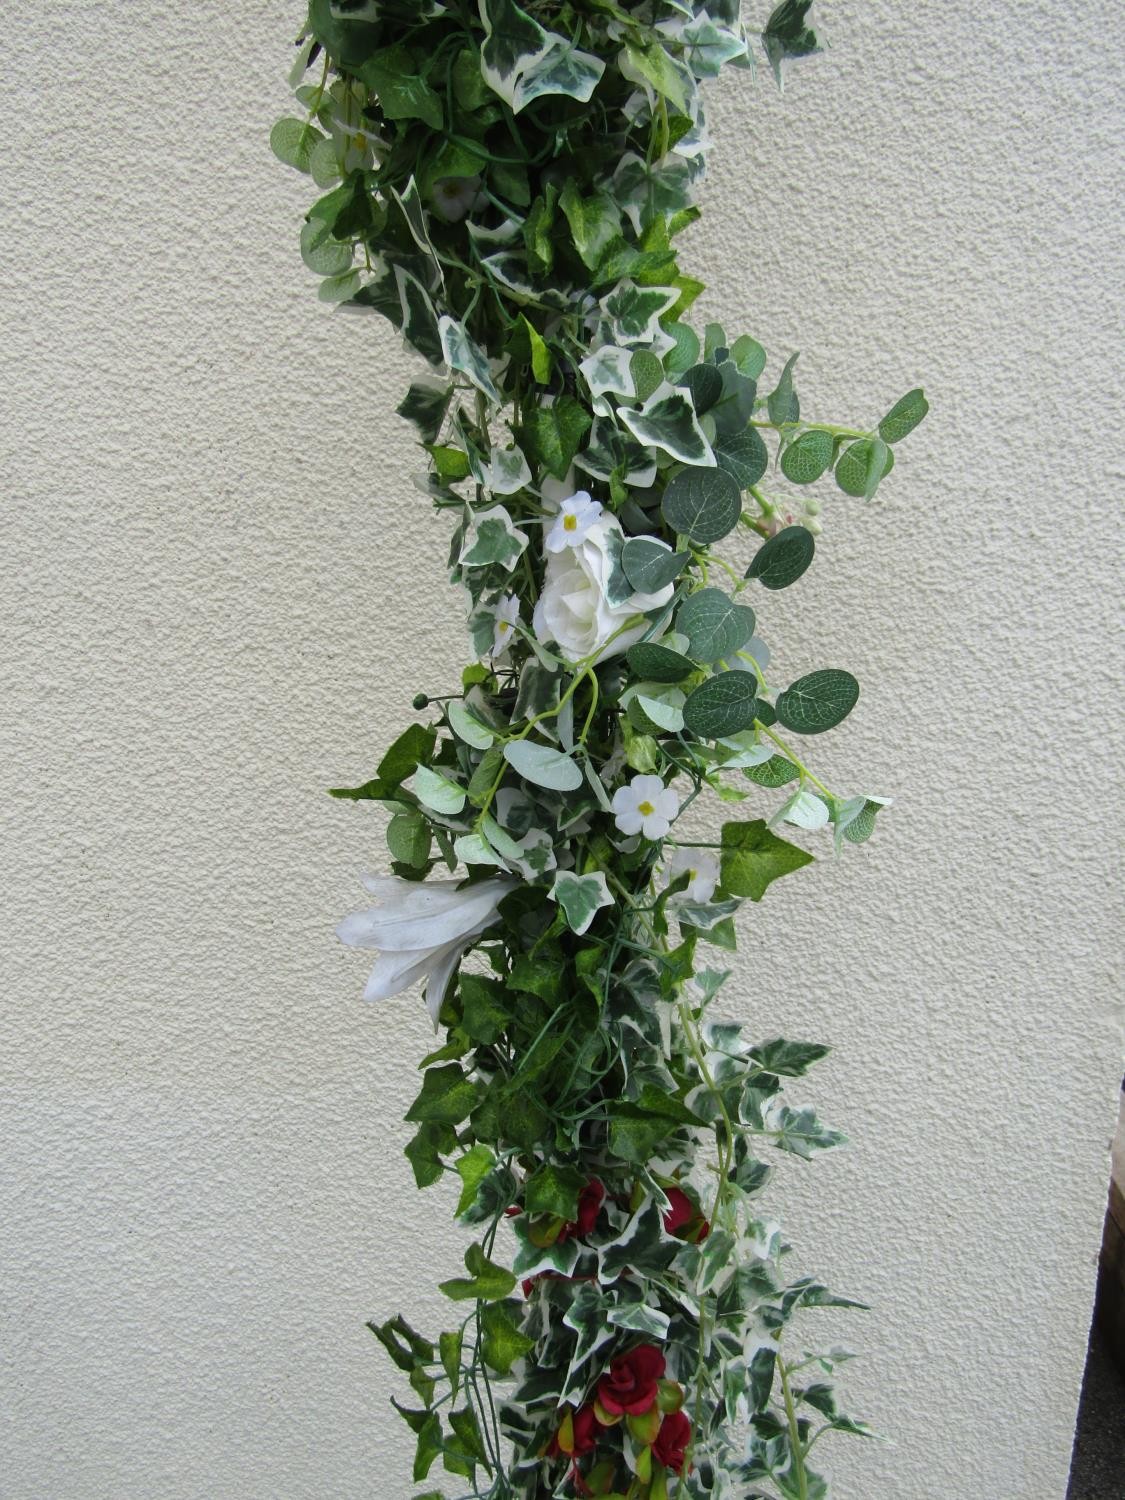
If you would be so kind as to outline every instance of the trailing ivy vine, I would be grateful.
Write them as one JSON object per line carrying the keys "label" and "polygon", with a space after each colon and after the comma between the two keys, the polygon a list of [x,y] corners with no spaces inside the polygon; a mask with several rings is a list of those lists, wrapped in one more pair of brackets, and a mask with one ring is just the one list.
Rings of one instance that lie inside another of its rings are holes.
{"label": "trailing ivy vine", "polygon": [[[439,1040],[423,1067],[406,1152],[420,1188],[454,1181],[457,1219],[473,1231],[463,1275],[443,1283],[451,1326],[431,1339],[397,1316],[371,1327],[411,1388],[395,1406],[418,1440],[413,1475],[429,1500],[438,1463],[459,1497],[823,1498],[819,1443],[826,1432],[868,1433],[839,1409],[832,1379],[845,1353],[807,1340],[804,1311],[854,1305],[812,1278],[787,1279],[781,1230],[762,1206],[776,1151],[807,1159],[843,1139],[785,1091],[829,1050],[818,1043],[749,1036],[716,1010],[739,907],[813,859],[778,829],[824,830],[838,852],[871,836],[883,799],[832,791],[806,761],[805,739],[838,726],[859,698],[854,676],[834,666],[777,684],[756,615],[813,564],[821,508],[807,487],[831,474],[844,495],[871,500],[927,404],[915,389],[872,426],[810,422],[801,413],[792,354],[771,384],[757,339],[687,318],[703,285],[679,267],[675,238],[700,215],[694,201],[709,145],[700,86],[726,66],[753,66],[737,0],[312,0],[292,77],[299,107],[272,130],[272,150],[320,189],[301,230],[300,249],[325,301],[384,315],[427,366],[400,405],[430,459],[420,487],[452,523],[451,579],[465,590],[473,654],[456,691],[414,699],[419,718],[387,750],[369,782],[333,795],[385,805],[391,873],[366,880],[374,904],[341,924],[342,941],[379,952],[365,994],[380,1001],[422,981]],[[770,67],[817,49],[806,0],[784,0],[759,34]],[[716,840],[688,837],[682,817],[705,790],[730,809]]]}

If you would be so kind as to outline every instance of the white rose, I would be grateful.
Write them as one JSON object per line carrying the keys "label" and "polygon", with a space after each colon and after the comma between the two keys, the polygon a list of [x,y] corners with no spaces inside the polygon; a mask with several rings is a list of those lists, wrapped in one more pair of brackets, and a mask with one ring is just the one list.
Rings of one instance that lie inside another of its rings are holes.
{"label": "white rose", "polygon": [[613,569],[613,553],[625,536],[616,518],[604,514],[588,531],[579,544],[548,555],[543,589],[534,611],[533,626],[536,637],[543,642],[555,642],[563,656],[570,661],[591,658],[600,662],[627,649],[644,636],[650,626],[645,621],[615,636],[628,618],[664,607],[675,591],[671,583],[655,594],[634,593],[620,603],[611,604],[605,595]]}

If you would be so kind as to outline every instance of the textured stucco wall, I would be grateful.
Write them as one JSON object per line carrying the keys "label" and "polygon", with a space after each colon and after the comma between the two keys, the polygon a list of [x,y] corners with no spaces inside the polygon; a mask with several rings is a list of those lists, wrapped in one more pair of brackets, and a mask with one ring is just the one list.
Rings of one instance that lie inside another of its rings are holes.
{"label": "textured stucco wall", "polygon": [[[429,1033],[418,1001],[362,1005],[363,959],[336,947],[331,931],[380,845],[378,813],[329,801],[322,787],[367,776],[419,683],[440,690],[464,652],[458,602],[442,582],[446,535],[408,480],[418,463],[393,408],[412,367],[383,323],[331,316],[295,255],[304,185],[267,155],[299,0],[171,5],[85,0],[5,6],[4,286],[0,781],[3,1001],[0,1017],[0,1492],[6,1500],[407,1500],[407,1442],[384,1403],[393,1383],[362,1319],[401,1308],[436,1329],[435,1279],[459,1262],[447,1198],[413,1191],[399,1125]],[[765,624],[795,672],[836,661],[856,669],[865,693],[851,723],[823,744],[824,763],[898,799],[868,850],[784,884],[744,917],[744,972],[727,1002],[761,1027],[836,1043],[811,1093],[855,1141],[846,1155],[788,1171],[776,1195],[802,1262],[876,1305],[874,1315],[836,1315],[833,1335],[869,1352],[850,1380],[854,1402],[897,1446],[837,1445],[830,1462],[843,1500],[1060,1500],[1065,1485],[1121,1067],[1121,1016],[1112,971],[1121,914],[1114,797],[1118,666],[1105,650],[1120,554],[1113,483],[1120,467],[1109,351],[1122,314],[1112,171],[1121,18],[1112,2],[822,4],[835,50],[793,73],[785,96],[743,76],[715,90],[713,174],[690,254],[710,286],[705,305],[781,354],[800,346],[807,412],[868,421],[920,378],[935,408],[870,510],[829,493],[820,564],[792,597],[771,601]]]}

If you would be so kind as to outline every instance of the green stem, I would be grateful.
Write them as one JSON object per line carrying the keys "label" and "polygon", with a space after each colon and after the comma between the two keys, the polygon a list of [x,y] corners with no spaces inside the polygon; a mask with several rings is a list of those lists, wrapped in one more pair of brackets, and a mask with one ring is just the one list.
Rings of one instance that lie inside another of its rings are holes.
{"label": "green stem", "polygon": [[789,1372],[785,1363],[779,1354],[778,1365],[789,1431],[793,1464],[797,1479],[799,1500],[807,1500],[808,1492],[808,1484],[804,1461],[805,1453],[800,1437],[796,1409],[789,1380]]}

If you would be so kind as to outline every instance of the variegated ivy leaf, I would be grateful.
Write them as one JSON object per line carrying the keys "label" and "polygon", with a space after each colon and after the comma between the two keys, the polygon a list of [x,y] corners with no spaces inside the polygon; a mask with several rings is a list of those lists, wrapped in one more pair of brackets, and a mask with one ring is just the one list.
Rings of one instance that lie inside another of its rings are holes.
{"label": "variegated ivy leaf", "polygon": [[612,1308],[607,1315],[607,1320],[612,1326],[661,1340],[667,1337],[671,1321],[668,1315],[658,1309],[643,1303],[625,1303]]}
{"label": "variegated ivy leaf", "polygon": [[614,342],[623,347],[639,346],[647,349],[669,344],[660,324],[661,316],[675,306],[680,294],[678,288],[639,286],[627,278],[599,302],[609,322]]}
{"label": "variegated ivy leaf", "polygon": [[551,49],[552,43],[548,33],[512,0],[479,0],[480,15],[486,31],[486,39],[481,50],[481,74],[487,85],[515,110],[520,79],[527,70],[543,60]]}
{"label": "variegated ivy leaf", "polygon": [[394,272],[401,308],[403,341],[435,365],[446,358],[443,341],[440,335],[438,318],[428,291],[412,274],[400,265],[395,265]]}
{"label": "variegated ivy leaf", "polygon": [[551,32],[552,43],[545,56],[533,65],[522,70],[515,92],[514,113],[519,113],[526,105],[543,96],[563,95],[585,103],[590,99],[605,70],[604,61],[592,54],[581,50],[565,38]]}
{"label": "variegated ivy leaf", "polygon": [[436,273],[438,285],[444,287],[444,275],[441,262],[436,253],[428,232],[426,217],[417,183],[412,175],[400,193],[391,186],[390,191],[399,207],[410,233]]}
{"label": "variegated ivy leaf", "polygon": [[472,568],[498,564],[509,570],[514,566],[528,545],[527,535],[514,525],[508,512],[503,506],[497,505],[484,511],[474,512],[459,558],[461,566]]}
{"label": "variegated ivy leaf", "polygon": [[486,355],[472,339],[462,325],[448,315],[443,315],[438,324],[441,354],[450,369],[460,372],[496,406],[502,405],[502,401],[492,380]]}
{"label": "variegated ivy leaf", "polygon": [[532,484],[532,475],[522,450],[515,446],[504,448],[492,447],[491,460],[485,471],[484,483],[494,495],[510,495]]}
{"label": "variegated ivy leaf", "polygon": [[690,73],[663,48],[658,41],[654,40],[643,47],[629,40],[619,57],[621,75],[651,91],[650,96],[659,95],[668,100],[680,114],[692,115],[692,101],[695,91],[695,85]]}
{"label": "variegated ivy leaf", "polygon": [[483,821],[483,828],[489,842],[508,865],[530,881],[539,880],[557,867],[553,839],[544,829],[532,828],[520,839],[514,838],[491,817],[486,815]]}
{"label": "variegated ivy leaf", "polygon": [[624,155],[615,172],[613,182],[615,199],[632,222],[638,237],[643,234],[645,223],[662,215],[670,216],[689,207],[692,199],[692,184],[696,175],[690,162],[668,158],[650,168],[638,154],[629,152]]}
{"label": "variegated ivy leaf", "polygon": [[615,474],[628,486],[644,488],[652,484],[656,476],[656,465],[649,450],[633,436],[620,430],[610,416],[596,416],[587,447],[574,458],[579,468],[597,478],[607,481]]}
{"label": "variegated ivy leaf", "polygon": [[[683,49],[684,61],[697,78],[717,77],[726,63],[748,57],[748,43],[741,30],[717,25],[705,9],[701,15],[679,28],[676,37]],[[664,23],[658,29],[669,32],[670,23]]]}
{"label": "variegated ivy leaf", "polygon": [[522,1214],[512,1220],[512,1230],[519,1245],[512,1263],[512,1269],[516,1278],[528,1278],[548,1272],[558,1276],[569,1277],[574,1270],[580,1250],[579,1242],[573,1238],[561,1242],[557,1241],[547,1246],[536,1245],[530,1238],[531,1224],[529,1215]]}
{"label": "variegated ivy leaf", "polygon": [[681,1243],[665,1233],[660,1207],[650,1198],[629,1220],[623,1232],[616,1241],[599,1248],[598,1280],[603,1286],[611,1284],[627,1272],[643,1275],[661,1272],[669,1266],[683,1247]]}
{"label": "variegated ivy leaf", "polygon": [[580,935],[586,933],[599,909],[614,905],[614,898],[609,892],[605,875],[599,872],[579,876],[569,871],[558,872],[549,897],[558,903],[562,909],[568,925],[575,934]]}
{"label": "variegated ivy leaf", "polygon": [[[596,404],[600,397],[611,394],[633,399],[636,395],[636,387],[632,371],[632,362],[638,355],[632,350],[608,344],[598,349],[582,361],[579,367],[587,382],[596,410],[600,410],[605,416],[610,414],[608,403]],[[352,250],[349,245],[347,265],[351,264]]]}
{"label": "variegated ivy leaf", "polygon": [[778,1101],[766,1116],[767,1126],[774,1135],[774,1144],[780,1149],[810,1160],[817,1152],[835,1148],[845,1143],[847,1138],[843,1133],[825,1125],[818,1118],[813,1107],[807,1106],[795,1109]]}
{"label": "variegated ivy leaf", "polygon": [[621,213],[612,197],[605,192],[586,197],[582,196],[573,180],[568,180],[559,199],[559,205],[566,217],[575,247],[584,264],[592,271],[597,268],[607,247],[621,232]]}
{"label": "variegated ivy leaf", "polygon": [[478,0],[487,35],[481,54],[481,72],[485,81],[517,114],[526,104],[543,95],[561,94],[586,102],[604,73],[604,63],[593,55],[581,51],[565,37],[546,31],[512,0]]}
{"label": "variegated ivy leaf", "polygon": [[617,413],[618,419],[641,443],[659,450],[678,461],[699,467],[715,466],[715,456],[699,423],[692,403],[684,393],[664,383],[638,411],[623,407]]}

